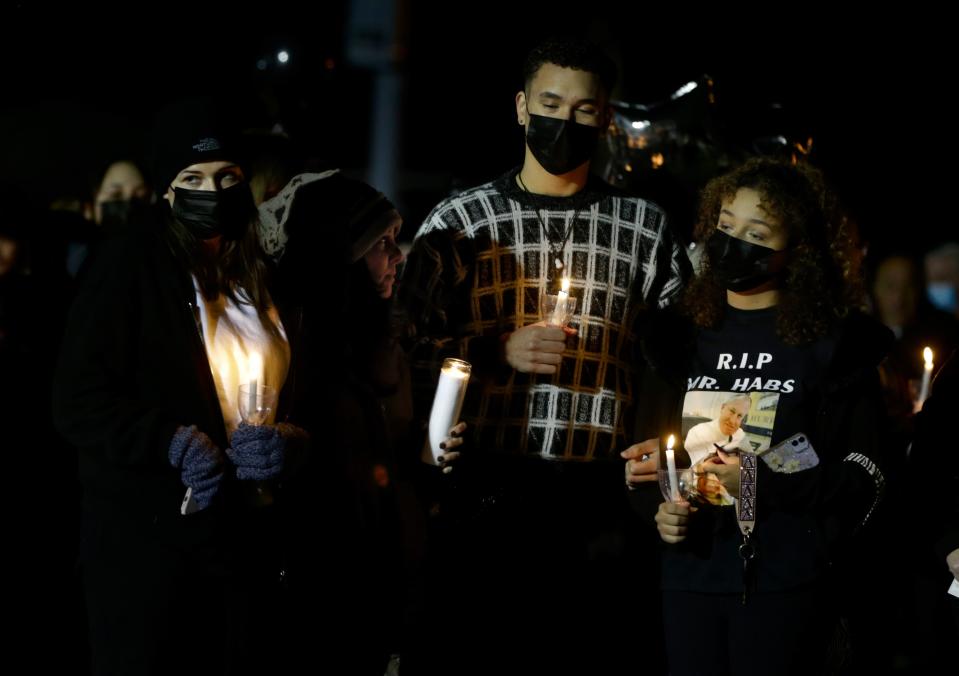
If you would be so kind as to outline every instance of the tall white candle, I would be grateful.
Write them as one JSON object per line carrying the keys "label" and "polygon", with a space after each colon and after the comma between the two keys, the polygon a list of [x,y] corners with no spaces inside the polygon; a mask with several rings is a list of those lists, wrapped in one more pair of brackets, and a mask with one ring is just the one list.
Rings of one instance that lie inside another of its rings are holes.
{"label": "tall white candle", "polygon": [[558,326],[565,326],[569,297],[570,281],[568,277],[563,277],[561,284],[561,289],[558,294],[556,304],[551,319],[550,324]]}
{"label": "tall white candle", "polygon": [[472,366],[467,362],[461,360],[448,358],[444,362],[440,375],[431,412],[428,429],[430,446],[434,461],[445,452],[439,445],[449,436],[451,428],[458,422]]}
{"label": "tall white candle", "polygon": [[680,500],[680,496],[678,482],[678,478],[673,447],[674,445],[674,435],[669,435],[667,442],[667,447],[665,451],[670,488],[671,500],[676,503]]}
{"label": "tall white candle", "polygon": [[257,416],[258,410],[258,391],[259,381],[262,375],[263,369],[263,362],[260,353],[253,351],[250,355],[247,370],[247,376],[249,379],[249,410],[251,416]]}
{"label": "tall white candle", "polygon": [[921,409],[924,402],[928,396],[931,376],[933,369],[933,353],[931,348],[927,347],[923,349],[924,365],[924,370],[919,394],[917,402],[917,410]]}

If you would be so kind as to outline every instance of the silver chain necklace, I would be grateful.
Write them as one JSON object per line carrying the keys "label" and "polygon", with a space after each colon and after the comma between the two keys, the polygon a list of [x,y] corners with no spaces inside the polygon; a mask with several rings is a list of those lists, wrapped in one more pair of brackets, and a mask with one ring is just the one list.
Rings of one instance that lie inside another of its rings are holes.
{"label": "silver chain necklace", "polygon": [[569,222],[562,240],[558,245],[555,245],[551,237],[549,228],[540,213],[540,208],[533,193],[528,189],[523,180],[520,173],[517,173],[517,179],[524,192],[529,196],[531,201],[533,201],[534,211],[543,231],[557,274],[560,274],[564,268],[564,263],[562,259],[562,254],[578,216],[583,207],[582,205],[574,209],[572,217]]}

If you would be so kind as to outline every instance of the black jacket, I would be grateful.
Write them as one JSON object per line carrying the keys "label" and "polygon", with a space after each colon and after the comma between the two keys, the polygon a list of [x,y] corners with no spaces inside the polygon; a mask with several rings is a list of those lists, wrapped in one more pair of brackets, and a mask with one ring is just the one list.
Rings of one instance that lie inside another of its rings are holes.
{"label": "black jacket", "polygon": [[[808,434],[821,461],[818,467],[794,474],[777,474],[759,461],[756,538],[758,549],[756,585],[759,590],[786,589],[818,579],[839,552],[837,547],[866,522],[880,500],[885,481],[883,471],[892,455],[876,368],[891,345],[892,333],[865,315],[851,314],[834,330],[835,348],[820,387],[810,395],[815,416],[814,429],[798,430]],[[650,368],[643,382],[640,411],[639,438],[657,437],[665,429],[679,429],[688,368],[696,351],[697,332],[689,321],[670,312],[660,314],[643,337],[643,349]],[[682,544],[664,546],[663,581],[665,588],[723,592],[739,591],[742,585],[741,566],[736,550],[741,540],[733,509],[706,509],[691,520],[689,536]],[[656,487],[631,493],[634,508],[645,518],[651,518],[662,499]],[[726,572],[718,577],[710,566]]]}
{"label": "black jacket", "polygon": [[[178,470],[169,465],[168,448],[175,430],[182,425],[195,425],[224,450],[229,443],[201,334],[194,287],[188,271],[176,260],[158,225],[142,225],[101,244],[88,264],[70,315],[55,377],[53,399],[55,423],[63,436],[79,450],[79,472],[87,508],[141,518],[211,524],[237,496],[228,478],[210,509],[192,519],[183,519],[178,512],[185,490]],[[296,356],[281,401],[288,400]],[[296,319],[283,318],[289,334],[295,334]]]}

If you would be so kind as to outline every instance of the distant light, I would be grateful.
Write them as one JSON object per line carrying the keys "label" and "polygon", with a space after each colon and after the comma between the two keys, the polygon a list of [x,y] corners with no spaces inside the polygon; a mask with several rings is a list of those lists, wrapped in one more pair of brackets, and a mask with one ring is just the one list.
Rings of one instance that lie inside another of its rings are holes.
{"label": "distant light", "polygon": [[633,129],[640,130],[644,129],[650,126],[650,122],[646,120],[640,120],[631,122],[631,126]]}
{"label": "distant light", "polygon": [[695,81],[690,81],[678,89],[671,95],[671,99],[677,99],[694,90],[699,86]]}
{"label": "distant light", "polygon": [[284,64],[288,62],[290,58],[290,53],[285,50],[280,50],[277,55],[277,59],[279,63]]}
{"label": "distant light", "polygon": [[626,163],[628,164],[625,164],[624,168],[626,172],[632,172],[632,166],[630,163]]}
{"label": "distant light", "polygon": [[333,70],[335,67],[335,61],[333,58],[329,57],[324,60],[324,65],[327,70]]}
{"label": "distant light", "polygon": [[267,61],[264,59],[260,59],[256,62],[256,66],[258,70],[263,71],[267,69]]}
{"label": "distant light", "polygon": [[650,156],[651,164],[653,169],[658,169],[662,167],[665,161],[665,159],[662,153],[655,153]]}

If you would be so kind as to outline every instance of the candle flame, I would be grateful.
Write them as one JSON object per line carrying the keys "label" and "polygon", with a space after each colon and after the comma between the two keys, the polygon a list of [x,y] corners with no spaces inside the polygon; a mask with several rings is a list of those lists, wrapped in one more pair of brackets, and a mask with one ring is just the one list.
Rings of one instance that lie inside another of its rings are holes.
{"label": "candle flame", "polygon": [[674,435],[670,435],[667,440],[667,450],[672,450],[674,445],[675,439]]}
{"label": "candle flame", "polygon": [[923,355],[925,363],[925,368],[932,370],[933,366],[933,352],[930,347],[925,347],[923,351]]}
{"label": "candle flame", "polygon": [[262,356],[257,352],[254,351],[250,353],[247,366],[247,379],[250,381],[257,380],[262,378],[263,366]]}
{"label": "candle flame", "polygon": [[561,290],[564,292],[568,293],[570,289],[570,282],[569,278],[565,277],[564,277],[561,282]]}

